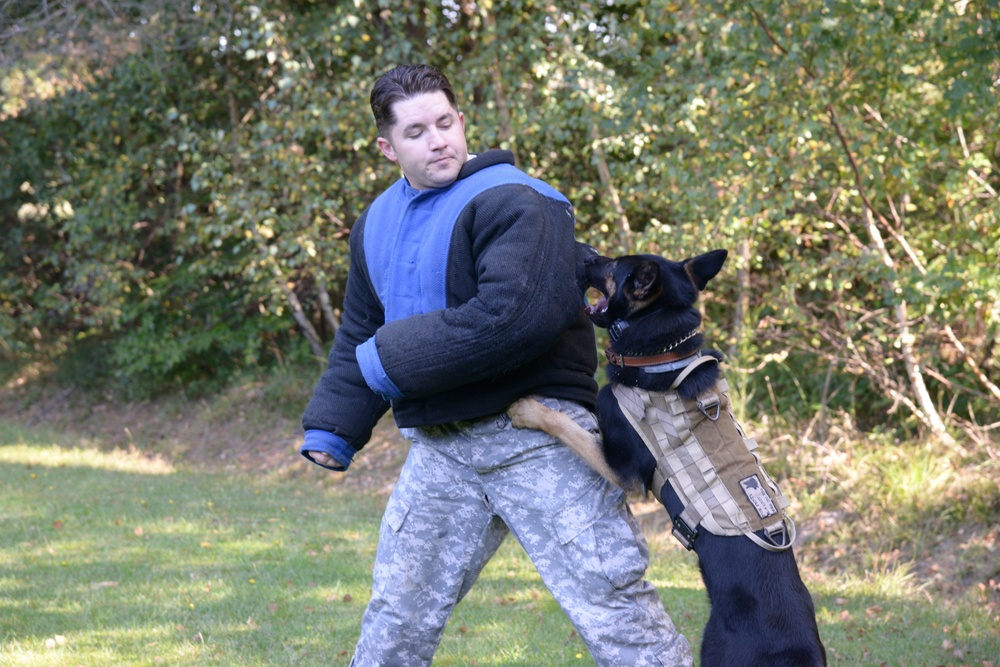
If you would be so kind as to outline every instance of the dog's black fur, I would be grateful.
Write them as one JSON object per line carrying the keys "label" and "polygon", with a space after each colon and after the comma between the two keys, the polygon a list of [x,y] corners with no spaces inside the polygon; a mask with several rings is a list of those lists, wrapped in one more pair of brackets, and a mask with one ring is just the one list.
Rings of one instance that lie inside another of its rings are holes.
{"label": "dog's black fur", "polygon": [[[718,536],[701,529],[693,542],[711,605],[710,616],[702,638],[701,661],[702,667],[815,667],[826,665],[825,651],[818,632],[812,598],[801,580],[792,550],[769,552],[746,538]],[[611,259],[584,248],[579,273],[582,288],[597,288],[604,295],[597,304],[586,309],[595,325],[616,331],[611,351],[628,356],[654,356],[700,327],[701,316],[695,305],[699,294],[722,267],[728,252],[719,249],[677,263],[654,255],[624,256]],[[599,393],[598,408],[604,457],[624,488],[650,487],[656,461],[623,414],[609,384]],[[638,368],[607,365],[609,381],[654,391],[668,391],[680,371],[654,374]],[[705,363],[694,370],[677,389],[683,398],[692,399],[714,385],[719,377],[718,363]],[[672,520],[685,509],[668,482],[659,491]],[[699,333],[671,350],[681,355],[699,350],[705,341]],[[717,351],[701,351],[722,360]]]}
{"label": "dog's black fur", "polygon": [[[638,255],[609,259],[598,254],[591,248],[579,243],[581,258],[578,274],[581,289],[597,288],[604,296],[596,305],[587,307],[587,314],[597,327],[608,328],[617,322],[627,323],[611,344],[612,351],[629,356],[657,355],[701,325],[701,315],[694,305],[700,292],[720,269],[727,256],[726,250],[717,250],[683,262],[673,262],[654,255]],[[626,488],[649,487],[656,464],[654,458],[622,414],[608,384],[599,396],[598,406],[606,460]],[[650,375],[639,368],[608,365],[606,371],[610,382],[656,391],[667,391],[680,371]],[[677,390],[683,398],[692,399],[715,384],[719,376],[718,364],[705,364],[692,373]],[[670,350],[680,356],[700,349],[704,339],[700,333]],[[723,355],[714,351],[707,352],[721,361]]]}

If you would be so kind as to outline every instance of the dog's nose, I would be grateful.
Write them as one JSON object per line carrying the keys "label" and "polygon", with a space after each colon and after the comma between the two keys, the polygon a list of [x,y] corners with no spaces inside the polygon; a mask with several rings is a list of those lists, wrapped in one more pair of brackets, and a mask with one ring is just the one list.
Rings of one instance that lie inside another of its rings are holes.
{"label": "dog's nose", "polygon": [[580,242],[576,242],[576,256],[578,261],[582,260],[585,261],[593,256],[599,255],[598,251],[593,247],[588,244]]}
{"label": "dog's nose", "polygon": [[589,268],[598,265],[603,265],[614,261],[610,258],[597,254],[593,255],[588,255],[583,261],[584,267]]}

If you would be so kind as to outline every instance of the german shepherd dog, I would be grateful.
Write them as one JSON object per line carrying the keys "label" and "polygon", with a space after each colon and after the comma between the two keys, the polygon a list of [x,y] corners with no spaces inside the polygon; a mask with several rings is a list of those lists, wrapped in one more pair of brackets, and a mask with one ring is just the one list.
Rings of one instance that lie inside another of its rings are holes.
{"label": "german shepherd dog", "polygon": [[[674,535],[697,554],[711,607],[701,646],[702,667],[825,667],[825,650],[819,636],[812,599],[800,576],[790,544],[794,537],[794,525],[777,549],[765,548],[759,542],[774,539],[774,533],[760,529],[743,535],[713,534],[703,524],[687,526],[684,520],[685,503],[672,483],[674,477],[656,470],[659,462],[624,411],[615,387],[638,388],[650,395],[674,392],[683,400],[694,401],[720,386],[719,351],[702,351],[701,316],[695,305],[699,294],[721,269],[728,252],[719,249],[679,262],[651,255],[630,255],[613,259],[601,256],[592,248],[581,243],[578,276],[583,291],[595,287],[603,296],[585,311],[596,326],[609,329],[612,342],[607,352],[609,382],[598,395],[598,414],[601,436],[589,433],[564,415],[526,397],[511,406],[509,414],[515,427],[542,429],[564,441],[598,472],[627,491],[650,491],[664,505],[675,525]],[[719,416],[718,404],[710,418]]]}

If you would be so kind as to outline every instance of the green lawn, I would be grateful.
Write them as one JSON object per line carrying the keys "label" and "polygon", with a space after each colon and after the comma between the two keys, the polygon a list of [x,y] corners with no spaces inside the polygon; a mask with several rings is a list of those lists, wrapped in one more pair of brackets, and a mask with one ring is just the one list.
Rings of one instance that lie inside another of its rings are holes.
{"label": "green lawn", "polygon": [[[353,493],[332,484],[323,474],[262,477],[240,472],[214,473],[184,467],[134,451],[106,451],[92,443],[61,443],[37,433],[0,429],[0,665],[90,666],[123,665],[347,665],[368,593],[378,523],[385,497],[378,493]],[[974,599],[942,600],[918,588],[904,570],[857,576],[816,573],[807,552],[800,554],[804,576],[814,595],[831,665],[916,666],[959,665],[1000,667],[1000,624],[992,611]],[[453,617],[437,655],[436,665],[593,665],[580,639],[545,589],[520,547],[510,538]],[[648,534],[654,557],[650,573],[678,627],[696,644],[707,615],[707,604],[694,558],[664,533]]]}

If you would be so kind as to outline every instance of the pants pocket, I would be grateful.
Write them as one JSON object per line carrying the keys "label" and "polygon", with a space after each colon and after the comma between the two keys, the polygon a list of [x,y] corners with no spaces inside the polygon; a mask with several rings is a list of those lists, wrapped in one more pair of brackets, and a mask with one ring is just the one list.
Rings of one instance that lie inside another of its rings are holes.
{"label": "pants pocket", "polygon": [[[555,530],[563,548],[568,549],[577,563],[591,563],[592,576],[601,578],[615,590],[625,589],[642,579],[648,566],[648,546],[633,518],[624,496],[617,489],[603,495],[596,512],[588,517],[572,512],[560,512],[557,517]],[[606,585],[603,591],[593,591],[598,598],[608,592]],[[577,573],[582,577],[587,576],[584,570]]]}
{"label": "pants pocket", "polygon": [[592,526],[597,554],[605,575],[610,583],[617,589],[624,589],[641,580],[647,571],[649,557],[648,546],[626,503],[623,499]]}
{"label": "pants pocket", "polygon": [[384,592],[386,584],[390,579],[399,541],[399,534],[410,511],[409,506],[402,500],[393,495],[391,495],[382,519],[376,558],[373,570],[373,587],[378,594]]}

